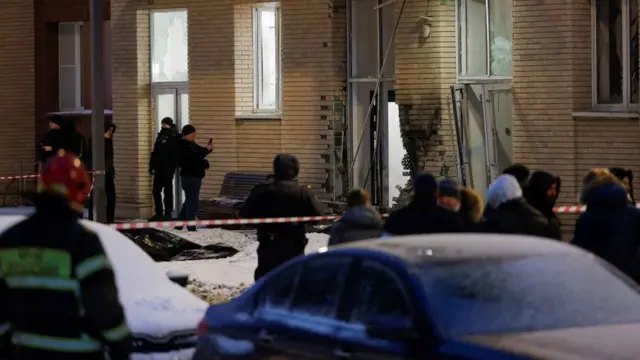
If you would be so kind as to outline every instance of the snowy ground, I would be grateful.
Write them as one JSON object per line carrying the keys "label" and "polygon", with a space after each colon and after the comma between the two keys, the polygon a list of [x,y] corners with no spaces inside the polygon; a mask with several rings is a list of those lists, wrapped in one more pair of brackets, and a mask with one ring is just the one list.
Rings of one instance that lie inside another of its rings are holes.
{"label": "snowy ground", "polygon": [[[192,280],[190,287],[191,291],[205,297],[211,302],[218,302],[235,296],[253,283],[253,273],[257,264],[256,250],[258,245],[255,233],[251,231],[233,231],[216,228],[217,229],[198,229],[196,233],[173,230],[167,230],[177,235],[194,242],[203,245],[215,243],[222,243],[235,248],[240,251],[234,256],[229,258],[187,261],[164,262],[158,263],[164,270],[174,269],[189,273]],[[305,252],[315,252],[319,248],[327,244],[328,236],[324,234],[310,233],[306,235],[309,241]]]}

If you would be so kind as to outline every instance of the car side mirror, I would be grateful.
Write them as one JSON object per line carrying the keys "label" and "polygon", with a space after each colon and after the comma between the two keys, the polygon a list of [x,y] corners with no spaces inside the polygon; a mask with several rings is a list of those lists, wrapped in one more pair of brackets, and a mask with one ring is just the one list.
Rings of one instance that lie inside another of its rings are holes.
{"label": "car side mirror", "polygon": [[173,282],[181,286],[181,287],[185,287],[188,285],[189,281],[189,274],[186,273],[179,270],[171,269],[166,271],[166,274],[169,279]]}
{"label": "car side mirror", "polygon": [[410,320],[400,315],[381,315],[369,317],[365,320],[366,331],[369,336],[381,339],[396,341],[411,341],[417,339],[417,334]]}

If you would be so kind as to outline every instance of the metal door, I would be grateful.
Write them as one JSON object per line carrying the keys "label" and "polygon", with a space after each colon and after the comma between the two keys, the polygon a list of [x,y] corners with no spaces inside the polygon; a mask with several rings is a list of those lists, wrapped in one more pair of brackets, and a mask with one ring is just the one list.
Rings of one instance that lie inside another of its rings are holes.
{"label": "metal door", "polygon": [[511,134],[512,122],[511,105],[512,107],[511,84],[488,84],[483,86],[483,111],[485,134],[487,140],[486,152],[489,180],[490,182],[500,175],[505,168],[513,163],[513,154]]}

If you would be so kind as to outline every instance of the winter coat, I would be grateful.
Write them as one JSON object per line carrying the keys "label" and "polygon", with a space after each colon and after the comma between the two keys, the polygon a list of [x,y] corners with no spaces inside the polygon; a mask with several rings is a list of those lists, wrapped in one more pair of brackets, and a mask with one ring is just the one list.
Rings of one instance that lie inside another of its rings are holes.
{"label": "winter coat", "polygon": [[560,178],[555,176],[550,173],[543,171],[536,171],[531,176],[524,192],[524,196],[528,204],[532,206],[546,217],[549,223],[550,235],[552,238],[560,240],[562,239],[561,228],[561,223],[553,209],[556,203],[557,198],[550,198],[545,194],[553,184],[556,184],[557,194],[560,193],[561,182]]}
{"label": "winter coat", "polygon": [[484,231],[490,233],[517,234],[528,235],[551,238],[550,226],[547,219],[537,210],[528,204],[523,197],[522,190],[516,178],[510,175],[500,175],[489,188],[487,192],[487,203],[493,209],[485,215]]}
{"label": "winter coat", "polygon": [[179,152],[179,156],[180,176],[203,179],[205,177],[206,169],[209,169],[209,164],[205,157],[212,152],[208,149],[201,146],[194,142],[188,141],[184,139],[180,139],[178,148]]}
{"label": "winter coat", "polygon": [[[299,162],[293,155],[281,154],[274,159],[274,181],[256,185],[245,201],[239,213],[241,218],[270,218],[308,216],[321,216],[324,212],[322,206],[307,186],[299,184],[296,179],[299,171]],[[284,253],[300,253],[307,244],[305,223],[283,223],[281,224],[262,224],[257,227],[258,241],[274,251]]]}
{"label": "winter coat", "polygon": [[462,225],[459,217],[457,213],[437,206],[437,182],[431,174],[420,174],[413,179],[414,196],[408,205],[392,212],[387,220],[385,224],[385,232],[392,235],[403,235],[458,232],[462,231]]}
{"label": "winter coat", "polygon": [[640,210],[627,203],[627,192],[621,184],[605,179],[600,179],[584,187],[580,195],[581,202],[587,205],[585,212],[580,215],[576,223],[572,243],[597,255],[607,261],[638,282],[640,278]]}
{"label": "winter coat", "polygon": [[380,215],[375,208],[368,206],[357,206],[347,210],[340,219],[332,227],[328,245],[334,245],[366,239],[377,238],[382,234],[383,228],[382,220]]}
{"label": "winter coat", "polygon": [[149,172],[162,176],[173,176],[178,165],[179,153],[178,147],[179,141],[178,135],[174,128],[162,128],[158,134],[151,154],[149,166]]}
{"label": "winter coat", "polygon": [[473,189],[465,187],[460,188],[460,208],[458,212],[462,223],[463,232],[482,232],[484,220],[483,217],[483,209],[484,203],[481,195]]}

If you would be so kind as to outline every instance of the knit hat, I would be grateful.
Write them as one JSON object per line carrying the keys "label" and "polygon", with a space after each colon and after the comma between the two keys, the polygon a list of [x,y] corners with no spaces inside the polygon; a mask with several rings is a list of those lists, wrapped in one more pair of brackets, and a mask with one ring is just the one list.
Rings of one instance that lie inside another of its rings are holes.
{"label": "knit hat", "polygon": [[183,137],[191,134],[196,132],[195,126],[188,124],[182,128],[181,135]]}
{"label": "knit hat", "polygon": [[460,198],[460,192],[459,188],[457,184],[454,180],[449,179],[445,179],[440,182],[438,186],[438,190],[439,196],[456,198]]}
{"label": "knit hat", "polygon": [[162,119],[161,122],[162,125],[166,125],[172,128],[175,126],[173,119],[170,117],[166,117]]}

